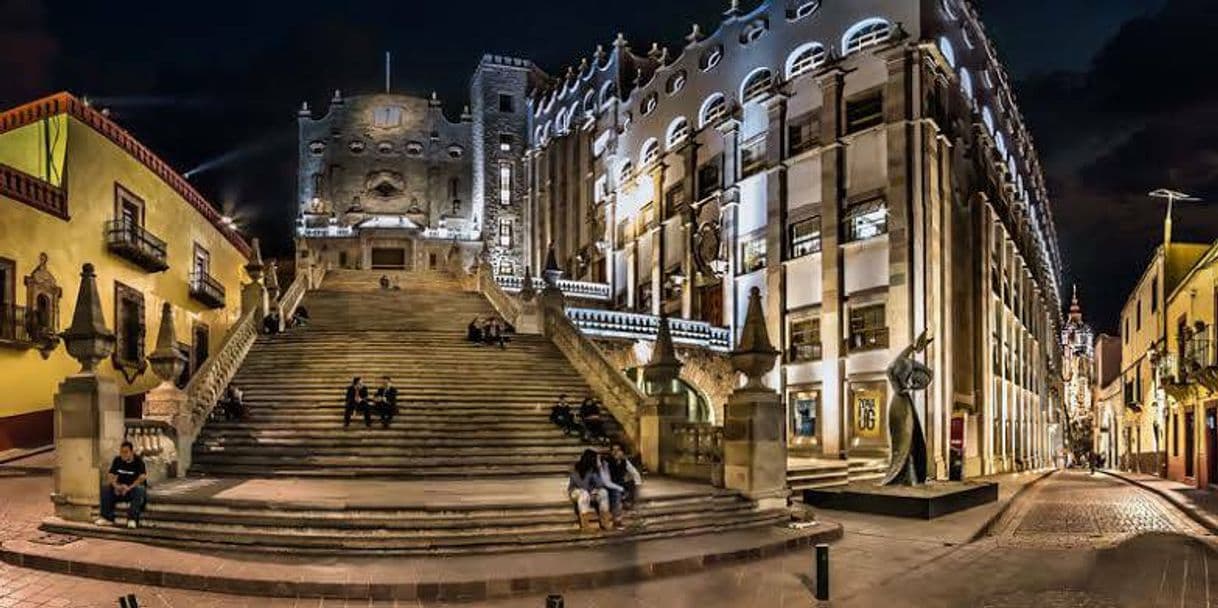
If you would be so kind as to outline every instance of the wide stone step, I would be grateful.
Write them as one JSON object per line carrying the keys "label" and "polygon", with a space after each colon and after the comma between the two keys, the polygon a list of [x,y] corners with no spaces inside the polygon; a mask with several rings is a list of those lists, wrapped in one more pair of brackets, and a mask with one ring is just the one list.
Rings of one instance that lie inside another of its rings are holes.
{"label": "wide stone step", "polygon": [[231,463],[220,460],[214,462],[195,462],[190,469],[190,475],[205,475],[213,477],[240,477],[334,479],[390,479],[409,480],[432,479],[459,479],[479,477],[528,477],[538,475],[560,475],[569,470],[569,463],[557,464],[528,462],[511,465],[489,466],[485,465],[447,466],[434,465],[409,467],[405,466],[330,466],[324,467],[283,465],[271,467],[240,462]]}
{"label": "wide stone step", "polygon": [[443,437],[427,438],[417,437],[407,432],[392,436],[370,434],[354,436],[348,432],[330,434],[307,432],[294,432],[290,435],[274,432],[257,431],[253,433],[208,433],[200,436],[197,445],[238,447],[250,446],[312,447],[317,445],[339,447],[365,447],[385,446],[409,448],[443,449],[473,447],[493,447],[502,449],[519,448],[541,449],[570,446],[578,442],[576,437],[560,436],[515,437],[509,436],[489,438]]}
{"label": "wide stone step", "polygon": [[209,421],[202,432],[205,434],[212,430],[233,433],[255,434],[261,436],[277,433],[287,436],[293,433],[326,433],[343,434],[355,437],[392,437],[405,436],[421,438],[437,437],[441,438],[456,437],[463,437],[492,440],[502,434],[517,438],[559,437],[563,434],[555,427],[551,426],[547,428],[529,426],[514,428],[489,430],[483,429],[464,429],[454,435],[452,426],[418,425],[409,428],[392,426],[386,430],[377,425],[370,429],[362,426],[362,415],[359,424],[355,424],[354,418],[352,427],[343,430],[340,417],[337,424],[331,421],[315,421],[299,423],[281,421],[263,422],[255,426],[239,421]]}
{"label": "wide stone step", "polygon": [[399,446],[370,445],[348,446],[327,446],[320,444],[309,446],[247,446],[212,443],[195,443],[194,452],[196,459],[219,455],[243,459],[247,457],[307,459],[322,458],[357,458],[363,460],[425,458],[438,461],[483,459],[487,461],[508,461],[525,458],[547,461],[562,459],[569,463],[576,460],[585,447],[579,443],[562,446],[530,447],[523,446],[433,447],[422,448]]}

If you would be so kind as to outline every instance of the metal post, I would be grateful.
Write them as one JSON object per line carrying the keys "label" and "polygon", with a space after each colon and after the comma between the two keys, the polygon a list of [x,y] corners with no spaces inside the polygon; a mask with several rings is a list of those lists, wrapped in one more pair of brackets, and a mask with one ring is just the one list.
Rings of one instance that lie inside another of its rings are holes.
{"label": "metal post", "polygon": [[815,596],[818,601],[829,601],[829,544],[816,544],[816,587]]}
{"label": "metal post", "polygon": [[547,596],[545,606],[545,608],[564,608],[564,599],[562,595],[558,594],[552,594]]}
{"label": "metal post", "polygon": [[120,608],[139,608],[138,600],[134,594],[128,594],[126,597],[120,596],[119,601]]}

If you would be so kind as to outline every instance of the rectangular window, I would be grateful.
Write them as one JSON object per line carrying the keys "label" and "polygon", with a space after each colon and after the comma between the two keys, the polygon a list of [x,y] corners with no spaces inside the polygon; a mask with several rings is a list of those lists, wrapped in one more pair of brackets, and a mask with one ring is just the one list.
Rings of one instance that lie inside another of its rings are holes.
{"label": "rectangular window", "polygon": [[766,134],[762,133],[740,144],[740,169],[742,178],[750,176],[760,171],[766,167],[767,139]]}
{"label": "rectangular window", "polygon": [[115,189],[115,219],[120,220],[125,224],[130,226],[141,227],[144,225],[144,201],[121,186],[116,184]]}
{"label": "rectangular window", "polygon": [[515,111],[514,97],[509,94],[500,93],[498,97],[499,112],[510,113]]}
{"label": "rectangular window", "polygon": [[605,201],[608,197],[608,180],[607,175],[601,175],[596,179],[594,187],[594,200],[597,202]]}
{"label": "rectangular window", "polygon": [[888,348],[888,330],[886,326],[886,311],[884,303],[866,306],[852,307],[849,313],[849,325],[848,352],[856,352]]}
{"label": "rectangular window", "polygon": [[721,167],[723,156],[720,154],[713,159],[701,165],[697,170],[697,198],[701,200],[706,198],[722,188],[722,176]]}
{"label": "rectangular window", "polygon": [[742,243],[740,247],[740,257],[739,272],[742,274],[750,273],[764,268],[767,264],[767,253],[766,240],[764,236],[758,236]]}
{"label": "rectangular window", "polygon": [[512,204],[512,170],[509,164],[504,163],[500,166],[499,173],[500,197],[499,195],[501,205],[508,206]]}
{"label": "rectangular window", "polygon": [[116,341],[114,355],[123,367],[142,367],[144,362],[145,344],[144,296],[140,291],[115,281],[115,305]]}
{"label": "rectangular window", "polygon": [[640,234],[657,226],[657,216],[655,206],[653,203],[644,204],[639,216],[639,220]]}
{"label": "rectangular window", "polygon": [[511,248],[513,241],[513,221],[509,218],[499,218],[499,246]]}
{"label": "rectangular window", "polygon": [[1153,315],[1157,310],[1158,302],[1158,281],[1157,276],[1151,278],[1151,294],[1150,311]]}
{"label": "rectangular window", "polygon": [[196,243],[194,246],[194,250],[192,266],[193,272],[199,275],[210,275],[210,254],[207,249]]}
{"label": "rectangular window", "polygon": [[16,261],[6,258],[0,258],[0,340],[16,340],[21,332],[22,320],[18,318],[20,313],[15,302],[16,272]]}
{"label": "rectangular window", "polygon": [[653,287],[652,282],[648,279],[641,283],[637,287],[637,310],[642,313],[650,314],[652,310],[653,298]]}
{"label": "rectangular window", "polygon": [[876,198],[854,204],[847,208],[844,215],[843,226],[845,241],[848,242],[869,239],[887,233],[887,210],[886,201],[882,198]]}
{"label": "rectangular window", "polygon": [[820,124],[813,113],[792,120],[788,125],[788,156],[794,156],[815,147],[818,143]]}
{"label": "rectangular window", "polygon": [[792,422],[793,434],[799,437],[815,437],[817,433],[817,422],[820,406],[820,390],[802,390],[791,393],[790,402],[792,406],[792,412],[793,418]]}
{"label": "rectangular window", "polygon": [[818,361],[822,358],[821,330],[819,317],[791,322],[789,362]]}
{"label": "rectangular window", "polygon": [[1170,431],[1172,435],[1172,456],[1179,456],[1179,422],[1178,413],[1173,413],[1171,419],[1171,424]]}
{"label": "rectangular window", "polygon": [[884,123],[883,110],[883,94],[878,92],[862,98],[848,101],[846,105],[846,132],[852,134]]}
{"label": "rectangular window", "polygon": [[1135,326],[1135,330],[1141,331],[1142,317],[1141,300],[1139,299],[1136,306]]}
{"label": "rectangular window", "polygon": [[821,216],[814,216],[794,223],[788,227],[789,243],[789,258],[793,259],[821,251]]}
{"label": "rectangular window", "polygon": [[618,222],[616,233],[616,242],[619,247],[623,246],[634,239],[633,223],[628,219],[624,219]]}
{"label": "rectangular window", "polygon": [[511,134],[507,133],[499,133],[499,149],[502,151],[507,152],[511,151],[512,146],[513,142],[513,138]]}
{"label": "rectangular window", "polygon": [[666,213],[670,216],[680,211],[689,203],[685,186],[684,180],[681,180],[675,185],[668,189],[665,195]]}

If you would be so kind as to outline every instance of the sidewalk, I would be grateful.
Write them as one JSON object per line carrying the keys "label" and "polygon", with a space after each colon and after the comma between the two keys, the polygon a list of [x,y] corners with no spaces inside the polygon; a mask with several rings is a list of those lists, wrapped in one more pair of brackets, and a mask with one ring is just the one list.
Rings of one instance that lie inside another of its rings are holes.
{"label": "sidewalk", "polygon": [[1166,499],[1213,534],[1218,534],[1218,493],[1200,489],[1178,482],[1147,474],[1105,469],[1102,472],[1148,490]]}

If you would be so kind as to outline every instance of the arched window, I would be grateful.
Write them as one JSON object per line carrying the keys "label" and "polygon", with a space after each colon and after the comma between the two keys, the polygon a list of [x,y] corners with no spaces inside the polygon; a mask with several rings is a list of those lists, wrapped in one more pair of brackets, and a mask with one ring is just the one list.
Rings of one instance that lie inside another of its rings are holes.
{"label": "arched window", "polygon": [[955,9],[953,6],[954,0],[941,0],[942,9],[946,17],[950,19],[956,19],[956,14]]}
{"label": "arched window", "polygon": [[773,81],[771,71],[767,68],[758,68],[748,75],[741,86],[740,98],[742,103],[746,103],[768,91],[772,85]]}
{"label": "arched window", "polygon": [[666,91],[669,95],[673,95],[683,88],[687,79],[686,73],[684,70],[680,70],[669,78],[666,83]]}
{"label": "arched window", "polygon": [[981,115],[983,123],[992,136],[995,132],[995,123],[991,109],[987,106],[982,109]]}
{"label": "arched window", "polygon": [[974,95],[973,84],[971,76],[967,68],[962,67],[959,72],[960,78],[960,85],[966,97],[972,99]]}
{"label": "arched window", "polygon": [[747,45],[758,40],[766,31],[767,27],[766,20],[759,19],[752,22],[744,28],[739,39],[740,44]]}
{"label": "arched window", "polygon": [[723,49],[722,45],[718,45],[704,52],[699,61],[700,68],[704,71],[708,71],[714,68],[723,59]]}
{"label": "arched window", "polygon": [[644,116],[648,115],[655,110],[658,104],[658,98],[657,94],[653,92],[644,98],[640,104],[640,115]]}
{"label": "arched window", "polygon": [[699,113],[699,128],[703,128],[715,125],[727,116],[727,105],[725,96],[720,93],[714,93],[704,100]]}
{"label": "arched window", "polygon": [[616,94],[616,88],[615,84],[611,79],[602,85],[599,96],[599,102],[602,106],[608,103]]}
{"label": "arched window", "polygon": [[804,18],[815,12],[820,6],[820,0],[795,0],[786,12],[786,16],[789,21],[796,21]]}
{"label": "arched window", "polygon": [[847,30],[842,39],[842,54],[847,55],[880,43],[886,40],[891,36],[893,29],[892,25],[886,20],[881,18],[870,18],[856,24]]}
{"label": "arched window", "polygon": [[1001,157],[1005,158],[1008,154],[1005,142],[1005,139],[1002,133],[997,133],[994,137],[995,147]]}
{"label": "arched window", "polygon": [[950,66],[954,68],[957,64],[956,54],[953,46],[949,39],[945,36],[939,38],[938,45],[941,52]]}
{"label": "arched window", "polygon": [[633,165],[628,159],[618,168],[617,178],[619,186],[629,181],[633,173]]}
{"label": "arched window", "polygon": [[666,136],[666,148],[670,150],[685,142],[689,138],[690,130],[689,123],[685,117],[678,117],[671,122],[667,129]]}
{"label": "arched window", "polygon": [[797,47],[788,57],[785,67],[786,78],[790,79],[813,70],[824,64],[827,59],[827,51],[821,43],[812,42]]}
{"label": "arched window", "polygon": [[659,145],[658,140],[654,138],[649,138],[642,146],[640,150],[639,159],[640,166],[646,167],[657,161],[659,157]]}

